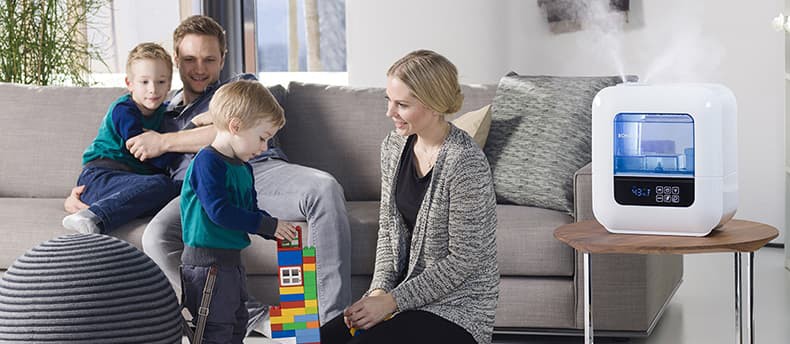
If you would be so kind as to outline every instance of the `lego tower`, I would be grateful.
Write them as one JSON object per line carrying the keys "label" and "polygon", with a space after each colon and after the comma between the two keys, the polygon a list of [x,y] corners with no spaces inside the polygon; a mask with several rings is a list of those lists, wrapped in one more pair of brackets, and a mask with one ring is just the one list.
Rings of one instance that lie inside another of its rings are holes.
{"label": "lego tower", "polygon": [[302,229],[297,226],[297,238],[291,241],[278,240],[278,269],[280,300],[280,305],[271,307],[270,315],[272,339],[280,343],[300,344],[315,343],[320,343],[315,266],[315,247],[302,247]]}

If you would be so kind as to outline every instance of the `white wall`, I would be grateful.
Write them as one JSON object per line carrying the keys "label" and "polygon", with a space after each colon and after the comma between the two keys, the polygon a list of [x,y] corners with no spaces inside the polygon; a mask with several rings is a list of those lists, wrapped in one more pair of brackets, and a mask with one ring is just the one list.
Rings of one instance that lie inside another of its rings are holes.
{"label": "white wall", "polygon": [[[154,42],[163,46],[172,55],[172,32],[180,22],[179,15],[179,1],[135,0],[137,1],[113,1],[114,8],[107,7],[101,10],[94,19],[95,25],[89,27],[89,34],[91,41],[104,47],[105,52],[103,57],[108,68],[96,63],[92,64],[94,71],[99,72],[125,73],[125,65],[129,51],[138,44],[144,42]],[[111,44],[113,40],[113,35],[115,44]],[[116,86],[124,86],[120,84]]]}
{"label": "white wall", "polygon": [[[771,30],[770,20],[785,8],[781,0],[756,1],[714,0],[689,1],[677,0],[653,1],[631,0],[632,9],[624,31],[612,40],[602,39],[601,30],[596,29],[560,34],[552,34],[536,0],[403,0],[395,1],[373,0],[347,0],[347,36],[349,84],[353,86],[383,86],[388,66],[405,53],[418,48],[428,48],[444,54],[458,66],[462,83],[494,83],[509,70],[524,74],[576,75],[612,75],[620,72],[611,52],[618,51],[625,73],[649,77],[651,82],[698,81],[721,83],[731,88],[737,96],[739,111],[739,169],[740,203],[736,217],[768,223],[785,231],[785,160],[784,35]],[[667,68],[655,71],[657,65]]]}

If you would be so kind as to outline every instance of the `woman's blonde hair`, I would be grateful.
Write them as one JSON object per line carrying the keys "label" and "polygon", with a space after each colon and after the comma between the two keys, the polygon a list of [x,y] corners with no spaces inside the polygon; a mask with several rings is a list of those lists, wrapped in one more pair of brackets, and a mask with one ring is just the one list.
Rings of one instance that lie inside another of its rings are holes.
{"label": "woman's blonde hair", "polygon": [[430,50],[416,50],[406,55],[394,63],[387,72],[387,77],[394,77],[405,83],[415,97],[427,107],[434,111],[444,114],[453,114],[461,108],[464,99],[458,79],[458,72],[453,63],[443,56]]}
{"label": "woman's blonde hair", "polygon": [[285,123],[284,111],[275,98],[266,87],[256,81],[242,80],[226,84],[219,88],[210,101],[208,110],[216,127],[220,130],[227,131],[230,121],[234,118],[239,119],[241,131],[255,126],[262,121],[267,121],[277,128],[281,128]]}

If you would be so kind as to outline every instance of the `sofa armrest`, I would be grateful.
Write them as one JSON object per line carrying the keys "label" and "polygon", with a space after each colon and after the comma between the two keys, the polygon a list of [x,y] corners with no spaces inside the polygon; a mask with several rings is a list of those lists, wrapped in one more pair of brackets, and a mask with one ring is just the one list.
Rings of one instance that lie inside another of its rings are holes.
{"label": "sofa armrest", "polygon": [[592,193],[591,163],[588,164],[576,171],[573,178],[574,206],[574,210],[573,215],[575,222],[594,219],[592,208]]}

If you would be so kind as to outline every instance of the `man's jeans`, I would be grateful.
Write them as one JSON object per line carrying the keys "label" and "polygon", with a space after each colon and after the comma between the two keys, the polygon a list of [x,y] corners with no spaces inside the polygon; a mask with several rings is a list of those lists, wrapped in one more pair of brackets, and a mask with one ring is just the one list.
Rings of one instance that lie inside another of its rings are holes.
{"label": "man's jeans", "polygon": [[85,167],[81,173],[76,185],[86,185],[85,191],[80,196],[81,200],[90,206],[89,210],[98,216],[101,220],[102,233],[107,233],[125,224],[138,217],[153,214],[179,194],[180,184],[161,174],[146,175],[100,167]]}
{"label": "man's jeans", "polygon": [[[285,221],[307,222],[309,227],[306,246],[314,246],[316,250],[316,272],[318,295],[319,316],[321,324],[325,323],[341,313],[351,303],[351,288],[350,277],[351,271],[350,230],[342,188],[332,176],[325,172],[275,159],[252,163],[259,207],[274,216]],[[143,235],[142,242],[144,251],[164,272],[176,290],[180,292],[180,282],[178,269],[183,248],[180,214],[180,198],[176,198],[163,208],[148,225]]]}

